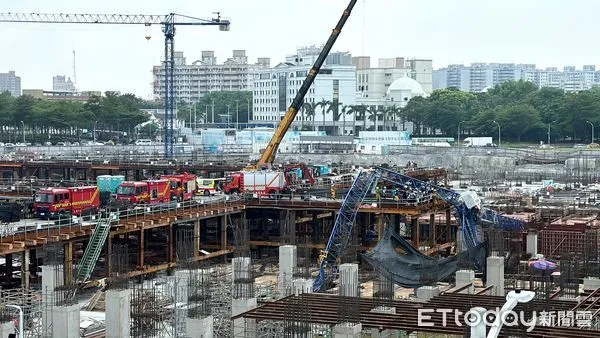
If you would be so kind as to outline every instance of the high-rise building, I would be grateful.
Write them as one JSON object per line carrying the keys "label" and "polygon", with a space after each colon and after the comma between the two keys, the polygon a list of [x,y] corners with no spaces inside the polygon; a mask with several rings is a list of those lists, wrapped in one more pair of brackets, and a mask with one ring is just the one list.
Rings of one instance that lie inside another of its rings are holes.
{"label": "high-rise building", "polygon": [[[213,51],[202,51],[200,59],[188,64],[182,52],[175,52],[174,64],[175,68],[175,100],[189,103],[196,102],[207,93],[218,91],[250,91],[252,87],[252,72],[256,69],[270,67],[270,58],[258,58],[257,64],[249,64],[245,50],[234,50],[231,58],[219,65]],[[153,91],[156,99],[165,99],[165,72],[164,65],[153,66]]]}
{"label": "high-rise building", "polygon": [[21,96],[21,78],[15,74],[15,71],[10,71],[7,73],[0,73],[0,93],[7,91],[13,96]]}
{"label": "high-rise building", "polygon": [[64,92],[76,92],[76,90],[75,86],[70,77],[68,78],[67,78],[63,75],[57,75],[53,77],[53,91]]}
{"label": "high-rise building", "polygon": [[448,88],[456,88],[464,91],[479,92],[503,82],[521,80],[529,81],[540,87],[550,87],[562,89],[566,91],[575,91],[586,90],[600,85],[600,73],[594,65],[585,65],[580,71],[574,66],[564,66],[562,71],[555,67],[549,67],[545,69],[539,69],[533,64],[528,64],[474,63],[469,66],[459,65],[453,65],[434,71],[433,80],[435,89]]}
{"label": "high-rise building", "polygon": [[[298,49],[296,54],[287,56],[285,61],[272,68],[258,69],[254,71],[253,88],[253,119],[254,123],[278,124],[300,88],[322,48],[312,46]],[[346,52],[336,52],[329,55],[304,99],[305,103],[315,104],[324,100],[330,102],[336,101],[344,105],[354,105],[356,97],[356,68],[352,64],[352,56]],[[305,116],[302,122],[302,111],[296,117],[294,125],[298,126],[301,124],[310,125],[314,124],[315,130],[323,130],[323,125],[328,132],[335,130],[344,136],[352,133],[351,115],[349,115],[335,119],[332,111],[325,110],[325,116],[323,112],[323,107],[318,106],[313,117]],[[341,133],[339,128],[346,117],[347,127]]]}

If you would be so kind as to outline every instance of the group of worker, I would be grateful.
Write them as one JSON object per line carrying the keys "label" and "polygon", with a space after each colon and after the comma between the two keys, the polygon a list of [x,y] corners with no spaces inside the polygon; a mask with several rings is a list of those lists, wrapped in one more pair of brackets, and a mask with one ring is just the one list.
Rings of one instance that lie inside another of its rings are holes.
{"label": "group of worker", "polygon": [[415,189],[401,189],[397,187],[389,188],[384,185],[377,185],[375,191],[376,198],[379,200],[384,199],[392,199],[396,201],[400,201],[413,202],[417,204],[433,199],[433,190],[426,187]]}

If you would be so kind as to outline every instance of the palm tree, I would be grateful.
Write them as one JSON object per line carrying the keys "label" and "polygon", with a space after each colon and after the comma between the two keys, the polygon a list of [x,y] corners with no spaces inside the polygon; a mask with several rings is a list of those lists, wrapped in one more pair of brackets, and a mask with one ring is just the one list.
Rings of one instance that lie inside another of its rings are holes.
{"label": "palm tree", "polygon": [[[391,117],[393,121],[393,126],[396,127],[396,119],[399,114],[399,109],[396,105],[392,105],[387,107],[385,112],[386,114],[386,119],[387,121],[387,117]],[[384,127],[385,129],[385,125],[384,123]],[[385,124],[385,119],[384,122]]]}
{"label": "palm tree", "polygon": [[353,128],[354,132],[352,133],[356,134],[356,125],[357,117],[362,118],[363,124],[363,130],[366,130],[366,117],[368,110],[369,112],[369,107],[363,104],[359,104],[361,105],[351,105],[349,111],[348,109],[347,114],[353,114],[355,115]]}
{"label": "palm tree", "polygon": [[312,121],[313,131],[314,129],[314,118],[316,110],[316,103],[310,102],[305,102],[302,107],[303,107],[304,113],[307,119]]}
{"label": "palm tree", "polygon": [[378,122],[379,118],[383,115],[381,109],[380,111],[380,106],[372,106],[368,111],[368,118],[369,120],[374,122],[374,131],[378,131]]}
{"label": "palm tree", "polygon": [[342,105],[342,107],[341,112],[343,121],[342,124],[342,136],[346,135],[345,134],[346,120],[346,116],[349,112],[351,110],[351,106],[347,105]]}
{"label": "palm tree", "polygon": [[323,131],[325,131],[325,127],[327,108],[331,102],[325,99],[322,99],[320,102],[316,103],[317,108],[318,107],[321,107],[323,116]]}
{"label": "palm tree", "polygon": [[[331,112],[332,116],[332,120],[333,122],[337,122],[343,114],[343,113],[340,112],[340,107],[344,104],[340,103],[337,99],[334,99],[328,106],[327,113]],[[335,123],[334,124],[334,130],[338,130],[337,134],[339,134],[339,129],[340,128],[335,128]]]}

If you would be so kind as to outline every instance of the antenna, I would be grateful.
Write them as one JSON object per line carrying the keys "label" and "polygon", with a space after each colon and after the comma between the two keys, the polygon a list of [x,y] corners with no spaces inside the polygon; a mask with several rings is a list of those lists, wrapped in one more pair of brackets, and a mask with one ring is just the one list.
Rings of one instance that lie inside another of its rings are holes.
{"label": "antenna", "polygon": [[72,51],[73,55],[73,84],[75,88],[76,92],[77,90],[77,85],[76,68],[76,54],[75,50]]}

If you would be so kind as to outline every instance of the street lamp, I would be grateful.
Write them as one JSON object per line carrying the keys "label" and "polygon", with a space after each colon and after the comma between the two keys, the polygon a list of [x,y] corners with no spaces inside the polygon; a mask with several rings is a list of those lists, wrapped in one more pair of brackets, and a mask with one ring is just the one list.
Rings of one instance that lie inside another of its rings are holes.
{"label": "street lamp", "polygon": [[498,127],[498,147],[501,147],[501,133],[500,124],[496,121],[495,120],[491,122],[495,123]]}
{"label": "street lamp", "polygon": [[24,144],[25,142],[25,129],[24,122],[22,121],[20,121],[22,125],[23,142]]}
{"label": "street lamp", "polygon": [[460,137],[461,133],[460,132],[460,125],[465,122],[466,122],[468,121],[464,120],[460,122],[459,122],[458,126],[457,139],[458,139],[457,142],[458,146],[460,146]]}
{"label": "street lamp", "polygon": [[94,122],[93,135],[93,140],[95,144],[96,142],[96,128],[98,121],[96,121]]}
{"label": "street lamp", "polygon": [[239,100],[236,100],[236,130],[239,130]]}
{"label": "street lamp", "polygon": [[24,327],[24,322],[23,324],[24,318],[24,314],[22,309],[20,306],[9,304],[8,304],[4,306],[14,308],[18,310],[19,312],[19,338],[24,338],[24,331],[23,333]]}
{"label": "street lamp", "polygon": [[594,143],[594,124],[591,122],[586,120],[586,124],[587,123],[591,125],[591,143]]}

